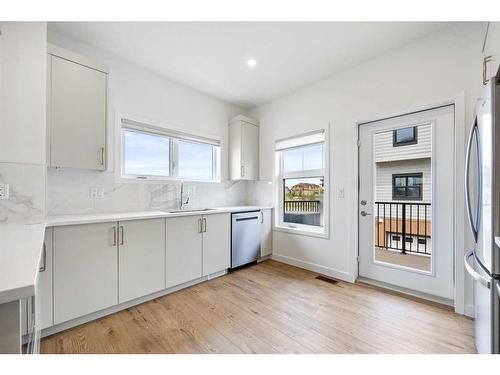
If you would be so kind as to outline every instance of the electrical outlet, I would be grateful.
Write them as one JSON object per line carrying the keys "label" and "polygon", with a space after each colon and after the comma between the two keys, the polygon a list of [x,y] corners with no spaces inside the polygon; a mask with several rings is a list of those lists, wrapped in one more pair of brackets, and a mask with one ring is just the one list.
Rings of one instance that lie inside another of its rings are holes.
{"label": "electrical outlet", "polygon": [[0,199],[9,199],[9,184],[0,184]]}
{"label": "electrical outlet", "polygon": [[104,188],[102,187],[91,187],[90,190],[90,198],[93,199],[103,199],[104,197]]}

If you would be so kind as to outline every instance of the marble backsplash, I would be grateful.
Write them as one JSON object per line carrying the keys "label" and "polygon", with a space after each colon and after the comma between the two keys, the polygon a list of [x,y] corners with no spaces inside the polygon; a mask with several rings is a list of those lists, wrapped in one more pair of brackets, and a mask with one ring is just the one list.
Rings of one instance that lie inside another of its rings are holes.
{"label": "marble backsplash", "polygon": [[14,222],[19,221],[37,221],[44,217],[45,205],[46,165],[19,163],[14,163],[0,162],[0,183],[4,183],[9,184],[9,199],[0,199],[0,223]]}
{"label": "marble backsplash", "polygon": [[[124,183],[116,182],[114,174],[109,172],[101,172],[62,168],[61,169],[49,168],[47,172],[47,194],[46,207],[47,215],[56,215],[90,213],[176,209],[179,207],[180,193],[180,182],[161,183],[139,182]],[[189,197],[187,208],[197,208],[251,204],[248,199],[247,182],[242,181],[237,183],[227,182],[219,184],[207,183],[196,183],[184,182],[184,197]],[[90,187],[100,187],[104,189],[104,198],[96,199],[90,198]]]}

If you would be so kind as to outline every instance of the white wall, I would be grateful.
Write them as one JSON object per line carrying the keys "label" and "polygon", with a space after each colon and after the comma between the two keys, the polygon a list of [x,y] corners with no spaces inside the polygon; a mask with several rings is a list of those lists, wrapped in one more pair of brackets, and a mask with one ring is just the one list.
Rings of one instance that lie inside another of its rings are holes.
{"label": "white wall", "polygon": [[[125,62],[89,46],[50,31],[48,35],[49,42],[58,45],[107,65],[109,70],[108,143],[108,158],[111,169],[107,172],[100,172],[66,169],[49,169],[47,202],[49,214],[60,214],[80,212],[117,211],[169,208],[177,204],[179,184],[174,182],[165,184],[127,183],[115,183],[113,172],[113,137],[115,113],[133,115],[180,129],[188,133],[208,135],[222,138],[222,156],[223,178],[227,177],[227,148],[228,120],[235,115],[245,113],[242,109],[171,81],[157,74]],[[225,182],[221,184],[188,184],[187,189],[192,207],[201,206],[228,205],[246,203],[246,183],[242,182],[234,185]],[[88,195],[90,186],[102,186],[105,190],[105,199],[91,200]]]}
{"label": "white wall", "polygon": [[[261,179],[271,180],[273,176],[272,164],[265,161],[273,160],[273,141],[278,139],[331,125],[330,140],[331,206],[330,239],[323,239],[274,231],[273,255],[279,259],[350,281],[356,277],[357,267],[355,262],[357,213],[356,190],[357,173],[356,122],[378,119],[389,115],[407,112],[465,96],[465,124],[470,124],[473,111],[473,104],[481,89],[481,52],[484,23],[467,23],[427,38],[350,69],[311,86],[249,111],[249,115],[260,121],[260,167]],[[259,196],[256,203],[268,200],[272,193],[273,187],[264,183],[254,185]],[[466,286],[466,304],[471,304],[470,286]],[[339,198],[340,189],[345,189],[345,198]],[[471,242],[469,237],[465,243],[458,246],[468,246]],[[464,208],[457,213],[464,218]],[[468,237],[469,228],[463,228]],[[464,116],[459,110],[457,116]]]}
{"label": "white wall", "polygon": [[27,220],[42,217],[44,213],[46,169],[45,165],[46,145],[45,139],[46,117],[46,22],[1,22],[0,27],[1,32],[0,39],[0,183],[10,184],[10,200],[0,200],[0,222],[15,220]]}

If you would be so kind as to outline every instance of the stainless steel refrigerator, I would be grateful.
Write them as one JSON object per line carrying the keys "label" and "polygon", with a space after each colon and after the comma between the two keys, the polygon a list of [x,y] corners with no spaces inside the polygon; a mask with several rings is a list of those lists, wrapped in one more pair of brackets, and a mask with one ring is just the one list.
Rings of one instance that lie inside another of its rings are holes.
{"label": "stainless steel refrigerator", "polygon": [[489,81],[476,105],[474,121],[470,134],[467,147],[466,166],[466,203],[470,225],[474,240],[474,248],[466,253],[464,258],[465,266],[474,283],[475,331],[475,340],[476,348],[479,353],[500,353],[500,238],[500,171],[500,73],[496,77],[492,77]]}

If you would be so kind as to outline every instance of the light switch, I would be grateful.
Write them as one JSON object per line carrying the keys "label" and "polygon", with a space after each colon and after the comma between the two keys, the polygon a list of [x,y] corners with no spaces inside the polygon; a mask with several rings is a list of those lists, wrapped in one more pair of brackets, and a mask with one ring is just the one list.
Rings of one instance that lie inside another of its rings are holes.
{"label": "light switch", "polygon": [[0,184],[0,199],[9,199],[9,184]]}
{"label": "light switch", "polygon": [[345,197],[345,193],[343,188],[342,188],[338,190],[338,197],[339,199],[343,199]]}

